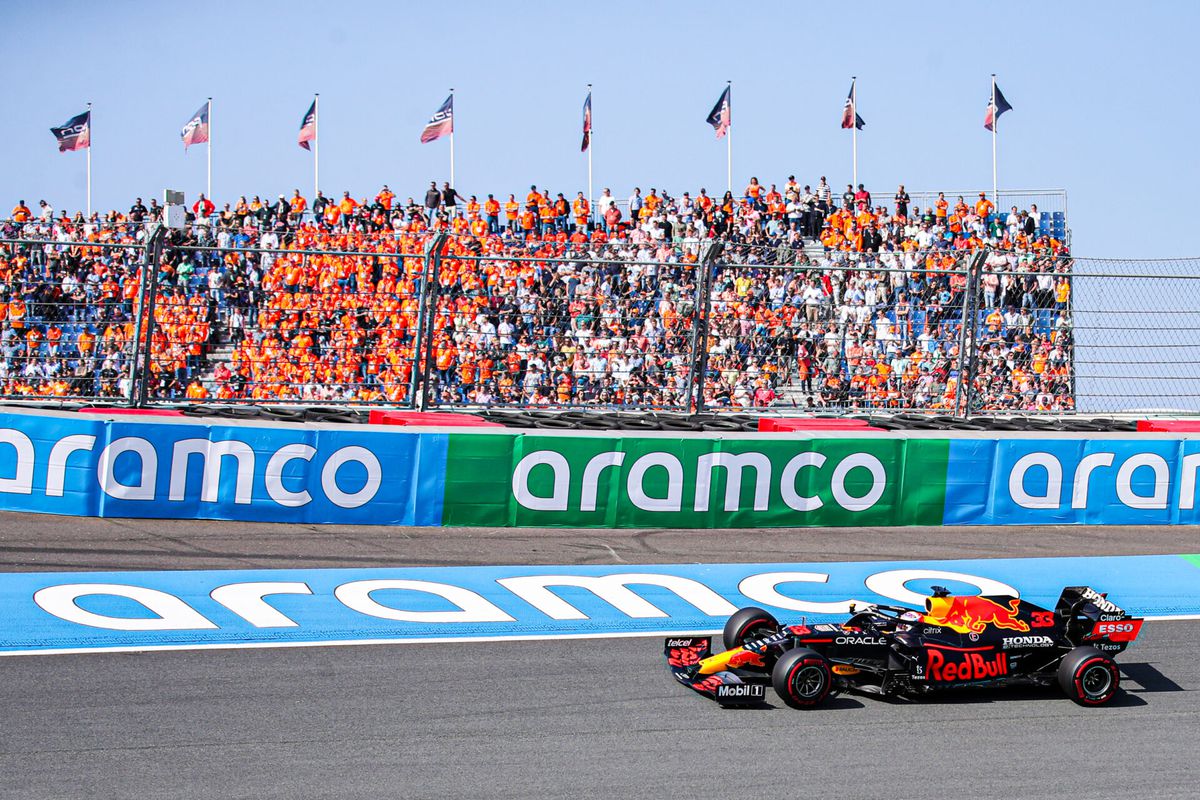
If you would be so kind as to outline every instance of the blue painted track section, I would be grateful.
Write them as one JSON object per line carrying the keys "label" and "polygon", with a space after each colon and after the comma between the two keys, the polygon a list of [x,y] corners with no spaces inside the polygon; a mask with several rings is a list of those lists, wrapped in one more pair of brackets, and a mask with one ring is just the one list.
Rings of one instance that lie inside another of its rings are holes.
{"label": "blue painted track section", "polygon": [[[1161,617],[1200,615],[1200,561],[1194,556],[1162,556],[890,562],[612,566],[413,568],[50,573],[0,573],[0,653],[332,644],[389,641],[596,636],[719,629],[733,608],[754,604],[773,608],[782,620],[844,620],[846,611],[816,605],[855,601],[913,605],[937,583],[961,594],[986,593],[991,581],[1006,584],[1033,602],[1051,606],[1065,585],[1090,585],[1133,614]],[[155,625],[161,630],[122,630]]]}

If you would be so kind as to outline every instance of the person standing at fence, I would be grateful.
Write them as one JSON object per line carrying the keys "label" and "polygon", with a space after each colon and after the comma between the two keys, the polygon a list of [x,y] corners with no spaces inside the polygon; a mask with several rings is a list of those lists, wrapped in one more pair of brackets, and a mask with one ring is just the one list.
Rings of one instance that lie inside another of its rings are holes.
{"label": "person standing at fence", "polygon": [[499,219],[500,209],[500,203],[496,200],[492,194],[488,194],[483,210],[489,235],[498,235],[500,231]]}
{"label": "person standing at fence", "polygon": [[432,225],[442,201],[442,195],[439,191],[435,181],[431,181],[430,186],[425,195],[424,202],[425,212],[428,224]]}
{"label": "person standing at fence", "polygon": [[896,211],[896,216],[907,219],[910,203],[910,197],[905,188],[904,184],[900,184],[894,197],[894,203]]}

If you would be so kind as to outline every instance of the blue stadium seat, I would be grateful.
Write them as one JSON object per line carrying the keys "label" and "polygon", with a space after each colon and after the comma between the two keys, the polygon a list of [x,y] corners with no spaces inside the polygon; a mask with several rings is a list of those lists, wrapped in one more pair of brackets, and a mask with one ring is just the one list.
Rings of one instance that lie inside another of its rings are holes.
{"label": "blue stadium seat", "polygon": [[1044,336],[1050,335],[1052,330],[1054,310],[1050,309],[1038,309],[1035,314],[1034,332],[1039,335]]}

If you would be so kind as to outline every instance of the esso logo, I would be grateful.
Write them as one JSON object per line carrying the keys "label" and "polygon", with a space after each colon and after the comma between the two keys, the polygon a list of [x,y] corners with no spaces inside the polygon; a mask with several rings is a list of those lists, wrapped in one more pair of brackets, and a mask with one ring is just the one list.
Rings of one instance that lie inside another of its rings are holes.
{"label": "esso logo", "polygon": [[1116,633],[1126,633],[1133,632],[1135,626],[1131,623],[1127,622],[1102,622],[1097,624],[1096,629],[1097,634],[1108,635]]}

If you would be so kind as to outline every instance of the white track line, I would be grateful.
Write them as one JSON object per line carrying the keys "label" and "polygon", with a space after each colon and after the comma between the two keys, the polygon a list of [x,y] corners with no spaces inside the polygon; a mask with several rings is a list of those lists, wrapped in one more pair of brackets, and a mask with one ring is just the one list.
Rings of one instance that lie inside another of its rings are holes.
{"label": "white track line", "polygon": [[[248,642],[71,648],[36,649],[0,651],[0,657],[13,656],[57,655],[103,653],[134,653],[166,651],[255,649],[420,644],[479,643],[594,639],[668,637],[677,636],[720,635],[720,630],[663,630],[653,631],[495,636],[403,638],[282,642]],[[1162,615],[1141,617],[1149,621],[1200,621],[1200,615]]]}

